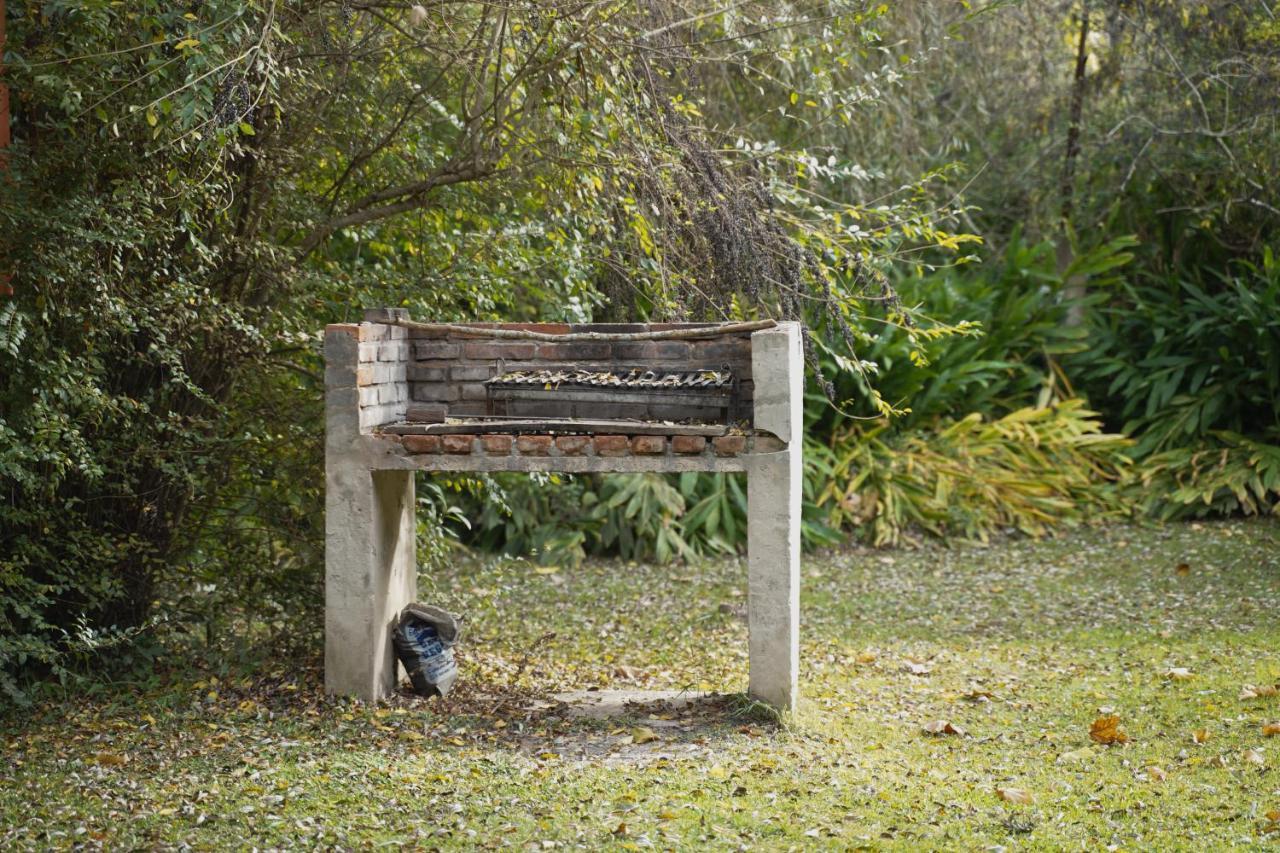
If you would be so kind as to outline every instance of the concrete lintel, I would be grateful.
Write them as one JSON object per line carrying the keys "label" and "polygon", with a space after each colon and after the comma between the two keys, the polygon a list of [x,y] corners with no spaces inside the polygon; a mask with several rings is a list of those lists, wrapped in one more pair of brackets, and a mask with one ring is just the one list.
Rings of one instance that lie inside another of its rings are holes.
{"label": "concrete lintel", "polygon": [[771,454],[743,454],[731,457],[699,456],[660,456],[630,455],[618,457],[590,456],[555,456],[464,454],[407,454],[399,443],[367,435],[363,444],[365,461],[372,469],[471,472],[503,472],[626,473],[646,472],[669,473],[698,472],[721,473],[742,472],[748,469],[749,459],[775,455]]}

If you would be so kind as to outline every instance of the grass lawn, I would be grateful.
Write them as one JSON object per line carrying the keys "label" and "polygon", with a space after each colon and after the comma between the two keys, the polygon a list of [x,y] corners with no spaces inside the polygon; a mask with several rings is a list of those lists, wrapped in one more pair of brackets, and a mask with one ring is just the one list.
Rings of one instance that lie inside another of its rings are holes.
{"label": "grass lawn", "polygon": [[[253,676],[174,675],[164,688],[42,706],[26,717],[0,722],[0,848],[106,847],[462,846],[933,849],[1165,849],[1280,846],[1280,736],[1266,737],[1264,727],[1280,718],[1280,523],[1255,521],[1085,530],[1052,541],[908,552],[854,551],[805,559],[802,711],[779,726],[735,697],[633,708],[629,717],[586,719],[570,716],[548,694],[573,688],[741,691],[746,677],[745,565],[734,561],[669,567],[607,563],[547,574],[519,561],[463,562],[424,582],[423,599],[457,609],[468,616],[461,688],[446,704],[405,696],[378,708],[324,699],[319,669],[280,662]],[[1128,740],[1105,745],[1090,739],[1091,723],[1112,715]]]}

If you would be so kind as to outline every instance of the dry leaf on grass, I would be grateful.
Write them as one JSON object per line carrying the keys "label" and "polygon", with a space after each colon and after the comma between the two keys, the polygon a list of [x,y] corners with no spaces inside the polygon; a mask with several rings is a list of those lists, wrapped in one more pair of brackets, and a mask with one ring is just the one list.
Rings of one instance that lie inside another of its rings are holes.
{"label": "dry leaf on grass", "polygon": [[1194,677],[1193,673],[1188,668],[1182,667],[1174,667],[1166,670],[1162,674],[1167,678],[1174,680],[1188,680]]}
{"label": "dry leaf on grass", "polygon": [[1154,765],[1145,768],[1148,777],[1156,781],[1164,781],[1167,777],[1167,772],[1161,767]]}
{"label": "dry leaf on grass", "polygon": [[935,735],[954,735],[963,736],[967,733],[963,728],[956,726],[949,721],[943,720],[936,720],[923,724],[922,729],[926,734]]}
{"label": "dry leaf on grass", "polygon": [[1119,727],[1119,716],[1112,715],[1097,718],[1091,725],[1089,735],[1092,740],[1105,745],[1122,744],[1129,741],[1128,735]]}
{"label": "dry leaf on grass", "polygon": [[1280,823],[1280,809],[1268,811],[1265,816],[1269,821],[1276,823]]}
{"label": "dry leaf on grass", "polygon": [[1011,803],[1027,805],[1034,802],[1034,797],[1032,793],[1024,789],[1016,788],[997,788],[996,793],[999,798]]}
{"label": "dry leaf on grass", "polygon": [[1275,685],[1264,685],[1256,686],[1252,684],[1246,684],[1242,686],[1238,699],[1243,700],[1248,700],[1265,697],[1273,697],[1280,694],[1280,689]]}
{"label": "dry leaf on grass", "polygon": [[932,667],[926,664],[919,663],[912,661],[907,661],[902,666],[903,671],[913,675],[925,676],[932,672]]}
{"label": "dry leaf on grass", "polygon": [[638,744],[648,743],[657,739],[656,733],[650,728],[643,726],[637,726],[632,729],[630,733],[633,743]]}
{"label": "dry leaf on grass", "polygon": [[1192,731],[1192,741],[1197,744],[1202,744],[1208,741],[1211,735],[1207,728],[1203,728]]}
{"label": "dry leaf on grass", "polygon": [[1242,756],[1243,760],[1247,763],[1259,766],[1265,766],[1265,758],[1260,751],[1253,749],[1249,749],[1244,752]]}
{"label": "dry leaf on grass", "polygon": [[93,761],[98,764],[104,766],[124,766],[128,761],[127,757],[119,754],[108,752],[99,752],[94,754]]}
{"label": "dry leaf on grass", "polygon": [[1280,722],[1275,722],[1262,725],[1262,732],[1264,736],[1269,737],[1280,735]]}
{"label": "dry leaf on grass", "polygon": [[1185,575],[1190,573],[1191,569],[1190,565],[1185,562],[1181,562],[1175,568],[1175,572],[1180,575]]}

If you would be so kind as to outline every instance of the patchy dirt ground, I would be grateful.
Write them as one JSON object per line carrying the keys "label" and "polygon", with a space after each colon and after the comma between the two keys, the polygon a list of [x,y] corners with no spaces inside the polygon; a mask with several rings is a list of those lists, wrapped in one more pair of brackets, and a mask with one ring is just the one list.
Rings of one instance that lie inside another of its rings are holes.
{"label": "patchy dirt ground", "polygon": [[687,566],[600,564],[548,574],[517,561],[463,562],[423,582],[422,597],[468,615],[462,686],[445,704],[404,695],[378,708],[324,698],[318,670],[173,677],[162,689],[45,706],[0,728],[0,847],[505,846],[931,849],[1172,849],[1280,846],[1280,525],[1273,521],[1090,529],[1050,542],[1013,541],[989,548],[812,555],[805,562],[802,711],[781,725],[738,695],[746,677],[745,567],[734,560]]}

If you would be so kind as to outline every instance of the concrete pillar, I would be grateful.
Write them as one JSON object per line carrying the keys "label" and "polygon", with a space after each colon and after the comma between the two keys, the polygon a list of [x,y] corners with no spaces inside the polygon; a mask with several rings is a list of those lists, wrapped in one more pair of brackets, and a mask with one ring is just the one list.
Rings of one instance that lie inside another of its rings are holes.
{"label": "concrete pillar", "polygon": [[749,695],[783,711],[794,711],[798,696],[799,638],[800,524],[802,485],[803,403],[803,360],[799,324],[782,322],[777,328],[752,335],[752,366],[754,385],[754,425],[757,430],[768,430],[788,444],[780,451],[748,457],[748,609],[750,666]]}
{"label": "concrete pillar", "polygon": [[374,701],[394,691],[399,670],[391,642],[391,631],[399,611],[416,595],[415,488],[413,471],[374,470],[359,429],[359,408],[355,377],[358,360],[358,333],[353,326],[333,326],[326,332],[326,478],[325,679],[327,692]]}

